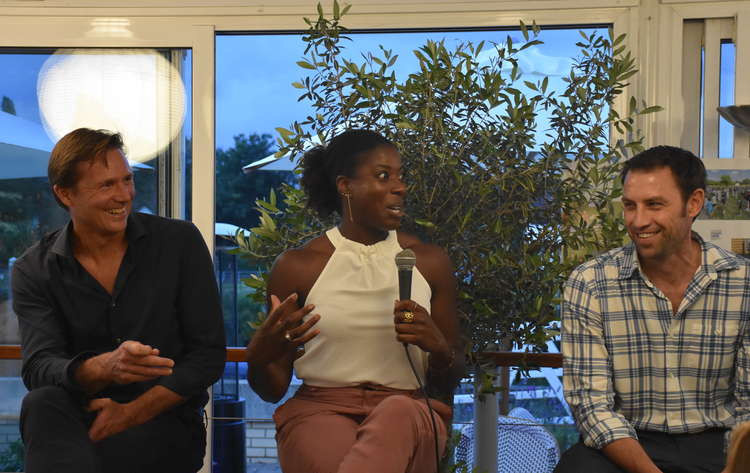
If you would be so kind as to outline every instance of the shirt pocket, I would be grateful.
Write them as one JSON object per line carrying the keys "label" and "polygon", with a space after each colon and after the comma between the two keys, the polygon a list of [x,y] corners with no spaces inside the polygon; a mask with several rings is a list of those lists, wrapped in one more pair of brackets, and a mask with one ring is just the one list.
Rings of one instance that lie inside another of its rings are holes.
{"label": "shirt pocket", "polygon": [[720,379],[722,383],[727,383],[733,374],[737,348],[740,337],[740,321],[729,319],[719,320],[711,319],[689,321],[686,325],[682,346],[683,356],[683,367],[698,370],[694,373],[699,379],[703,378],[715,382]]}

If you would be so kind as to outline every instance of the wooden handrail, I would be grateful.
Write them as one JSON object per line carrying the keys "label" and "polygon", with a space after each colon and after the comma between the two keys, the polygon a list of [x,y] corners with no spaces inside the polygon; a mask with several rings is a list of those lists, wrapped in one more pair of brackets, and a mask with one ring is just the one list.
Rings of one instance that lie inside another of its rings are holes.
{"label": "wooden handrail", "polygon": [[505,352],[485,352],[480,354],[480,358],[488,358],[493,360],[498,367],[514,367],[519,366],[532,368],[533,367],[542,367],[561,368],[563,360],[561,353],[537,353],[515,352],[503,351]]}
{"label": "wooden handrail", "polygon": [[[536,367],[547,367],[558,368],[562,366],[562,355],[555,353],[535,353],[513,352],[487,352],[481,354],[480,357],[493,360],[497,366],[506,367],[522,366],[531,368]],[[21,350],[20,345],[0,345],[0,359],[21,359]],[[228,347],[226,360],[230,362],[245,362],[245,349],[238,347]]]}
{"label": "wooden handrail", "polygon": [[246,362],[245,355],[245,348],[233,347],[227,347],[227,362]]}
{"label": "wooden handrail", "polygon": [[15,359],[21,359],[21,349],[20,345],[0,345],[0,359],[12,360]]}

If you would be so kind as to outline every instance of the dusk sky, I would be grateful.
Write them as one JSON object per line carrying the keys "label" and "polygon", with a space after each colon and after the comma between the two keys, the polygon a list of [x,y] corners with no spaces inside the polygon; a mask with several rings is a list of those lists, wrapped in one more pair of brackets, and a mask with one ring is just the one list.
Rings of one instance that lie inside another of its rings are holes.
{"label": "dusk sky", "polygon": [[[233,145],[233,137],[238,134],[269,133],[275,138],[275,127],[288,127],[296,119],[301,121],[308,113],[308,104],[296,101],[301,92],[291,86],[291,82],[300,80],[309,72],[295,64],[302,58],[305,44],[299,35],[266,35],[218,35],[216,41],[216,147],[225,149]],[[509,33],[517,44],[523,42],[519,31],[472,31],[468,32],[444,31],[440,32],[351,34],[352,41],[344,41],[347,57],[360,59],[363,52],[378,51],[381,45],[399,55],[396,70],[398,76],[403,77],[417,67],[417,61],[412,51],[425,43],[427,39],[445,39],[449,45],[462,41],[504,42]],[[7,96],[13,100],[18,118],[41,124],[37,97],[37,75],[50,54],[0,54],[0,69],[5,72],[0,78],[0,96]],[[545,43],[524,51],[520,61],[525,80],[536,81],[545,75],[550,77],[550,87],[561,87],[561,76],[569,70],[572,58],[579,54],[575,42],[580,40],[579,29],[543,30],[540,39]],[[722,105],[733,102],[734,46],[729,44],[722,60]],[[721,125],[721,153],[727,155],[731,152],[731,128]],[[185,85],[189,93],[191,87],[189,69]],[[279,162],[272,166],[288,168],[291,164]],[[190,136],[190,120],[186,119],[186,134]],[[189,54],[185,64],[189,68],[191,59]],[[485,47],[489,55],[492,48]],[[186,111],[190,117],[190,107]]]}
{"label": "dusk sky", "polygon": [[[302,120],[309,111],[307,103],[296,101],[302,92],[292,87],[291,83],[300,80],[310,72],[297,66],[296,62],[303,58],[305,43],[297,35],[228,35],[217,37],[216,52],[216,74],[217,78],[216,101],[216,139],[218,149],[232,146],[234,136],[240,133],[268,133],[275,137],[275,127],[288,127],[295,120]],[[509,34],[516,45],[522,44],[523,38],[519,31],[474,31],[470,32],[442,31],[443,32],[350,34],[352,41],[343,41],[347,58],[359,60],[365,52],[379,52],[381,45],[399,55],[395,69],[398,77],[403,78],[419,66],[413,50],[425,44],[428,39],[438,40],[445,39],[448,45],[469,41],[476,43],[486,41],[484,57],[491,55],[490,42],[504,42]],[[544,30],[540,38],[546,43],[524,51],[520,58],[520,64],[525,80],[535,81],[549,75],[551,88],[562,86],[561,76],[569,71],[573,56],[578,55],[575,43],[581,39],[578,29]],[[286,159],[270,166],[276,169],[288,169],[291,165]]]}

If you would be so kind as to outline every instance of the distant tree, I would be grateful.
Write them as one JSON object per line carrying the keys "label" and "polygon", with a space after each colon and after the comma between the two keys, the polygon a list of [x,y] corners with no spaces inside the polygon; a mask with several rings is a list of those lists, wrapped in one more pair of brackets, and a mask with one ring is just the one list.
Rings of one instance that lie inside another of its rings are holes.
{"label": "distant tree", "polygon": [[274,171],[256,170],[249,174],[245,174],[241,171],[243,166],[272,154],[275,150],[271,136],[267,134],[259,135],[254,133],[247,136],[241,134],[234,136],[234,146],[225,150],[217,148],[216,155],[216,222],[230,223],[246,229],[258,225],[259,212],[255,208],[255,199],[268,197],[270,189],[280,187],[282,183],[293,183],[293,173],[286,171]]}
{"label": "distant tree", "polygon": [[54,201],[48,186],[46,178],[25,178],[21,179],[12,179],[0,181],[0,267],[5,266],[10,257],[18,256],[41,236],[63,225],[67,220],[67,214]]}
{"label": "distant tree", "polygon": [[16,111],[14,103],[9,97],[5,96],[2,97],[2,101],[0,104],[0,109],[4,112],[12,115],[16,115]]}
{"label": "distant tree", "polygon": [[[7,273],[10,258],[20,256],[25,250],[45,233],[50,231],[59,226],[65,221],[67,214],[59,208],[52,198],[45,178],[16,179],[0,180],[0,301],[7,299],[9,294],[8,279],[2,275]],[[0,467],[0,471],[9,471],[4,470]]]}
{"label": "distant tree", "polygon": [[750,185],[750,178],[745,178],[739,183],[742,185]]}
{"label": "distant tree", "polygon": [[29,232],[28,225],[22,211],[22,195],[14,192],[6,192],[0,190],[0,267],[5,266],[10,257],[17,256],[25,249],[24,243]]}
{"label": "distant tree", "polygon": [[720,177],[720,185],[725,186],[729,186],[733,185],[733,181],[731,177],[731,176],[725,174]]}
{"label": "distant tree", "polygon": [[23,471],[24,463],[23,465],[24,451],[23,442],[19,439],[11,442],[7,445],[6,449],[0,452],[0,471]]}

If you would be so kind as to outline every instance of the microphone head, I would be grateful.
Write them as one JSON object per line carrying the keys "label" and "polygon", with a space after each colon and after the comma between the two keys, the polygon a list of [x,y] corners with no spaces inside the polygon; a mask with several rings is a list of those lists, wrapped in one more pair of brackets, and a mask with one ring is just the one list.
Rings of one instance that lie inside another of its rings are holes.
{"label": "microphone head", "polygon": [[397,266],[399,271],[403,270],[410,271],[412,270],[416,263],[416,257],[414,252],[410,249],[405,249],[395,255],[395,262]]}

